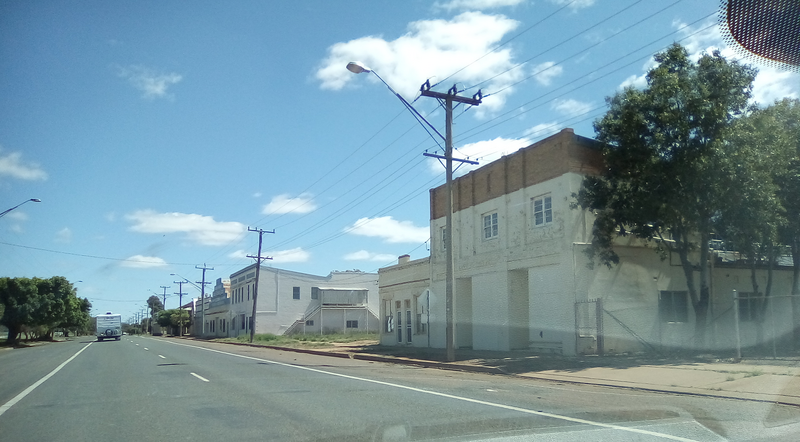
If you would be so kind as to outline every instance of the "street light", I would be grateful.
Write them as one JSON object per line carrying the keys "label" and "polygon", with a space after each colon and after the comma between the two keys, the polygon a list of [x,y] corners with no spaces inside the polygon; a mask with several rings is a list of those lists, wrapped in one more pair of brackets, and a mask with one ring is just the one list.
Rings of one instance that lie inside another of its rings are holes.
{"label": "street light", "polygon": [[420,90],[422,95],[435,98],[444,102],[446,113],[446,137],[440,133],[401,96],[394,91],[375,71],[358,62],[351,62],[346,66],[349,71],[357,74],[366,72],[375,74],[404,104],[418,119],[436,132],[439,137],[445,141],[445,156],[427,153],[423,155],[445,160],[446,176],[446,207],[444,244],[446,251],[446,285],[445,289],[446,347],[445,361],[455,361],[454,280],[454,254],[452,244],[452,222],[453,202],[452,198],[453,178],[453,161],[477,164],[477,162],[463,159],[454,159],[452,154],[453,148],[452,123],[453,115],[453,102],[463,103],[475,106],[480,104],[482,98],[481,91],[471,98],[458,96],[456,87],[451,88],[446,94],[431,91],[429,82],[424,83]]}
{"label": "street light", "polygon": [[15,209],[26,203],[31,202],[41,202],[41,200],[37,198],[31,198],[15,206],[0,213],[0,217],[4,216]]}

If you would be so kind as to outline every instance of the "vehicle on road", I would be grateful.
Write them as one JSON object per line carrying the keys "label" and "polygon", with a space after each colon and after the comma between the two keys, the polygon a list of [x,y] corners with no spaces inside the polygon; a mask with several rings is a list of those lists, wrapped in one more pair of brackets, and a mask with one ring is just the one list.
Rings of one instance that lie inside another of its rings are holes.
{"label": "vehicle on road", "polygon": [[120,340],[122,333],[122,323],[120,314],[112,314],[110,311],[105,314],[96,316],[96,332],[97,340],[101,341],[105,339],[111,339]]}

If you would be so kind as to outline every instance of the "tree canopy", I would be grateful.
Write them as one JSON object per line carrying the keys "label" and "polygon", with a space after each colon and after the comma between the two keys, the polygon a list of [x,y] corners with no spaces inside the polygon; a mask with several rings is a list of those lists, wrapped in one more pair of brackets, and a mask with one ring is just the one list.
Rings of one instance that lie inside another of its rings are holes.
{"label": "tree canopy", "polygon": [[[612,246],[617,236],[633,235],[653,244],[662,257],[672,252],[678,255],[686,277],[690,299],[695,311],[697,340],[702,345],[709,299],[707,266],[700,266],[699,291],[694,272],[695,264],[708,260],[708,244],[713,223],[721,208],[724,180],[725,137],[732,123],[750,110],[748,103],[757,70],[724,58],[717,52],[704,55],[694,63],[681,45],[675,44],[655,56],[656,65],[647,75],[647,86],[643,89],[628,88],[607,99],[609,111],[594,124],[598,140],[602,143],[605,172],[600,176],[587,176],[577,197],[578,206],[594,212],[593,241],[587,252],[593,260],[611,266],[620,261]],[[693,258],[693,251],[698,251],[699,258]]]}
{"label": "tree canopy", "polygon": [[55,329],[70,330],[85,329],[90,319],[89,313],[92,305],[87,298],[77,298],[77,291],[74,287],[65,277],[57,276],[48,279],[36,278],[0,278],[0,303],[3,307],[0,324],[5,325],[9,330],[7,342],[13,345],[18,343],[20,334],[23,328],[38,329],[40,337],[52,339]]}

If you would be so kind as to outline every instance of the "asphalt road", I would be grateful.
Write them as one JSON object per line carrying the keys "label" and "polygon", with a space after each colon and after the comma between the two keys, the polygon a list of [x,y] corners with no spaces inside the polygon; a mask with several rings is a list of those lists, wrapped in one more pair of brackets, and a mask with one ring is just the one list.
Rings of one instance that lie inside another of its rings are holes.
{"label": "asphalt road", "polygon": [[26,441],[259,440],[347,441],[398,440],[489,440],[496,441],[675,440],[800,440],[800,409],[764,403],[628,391],[618,389],[560,384],[496,375],[464,373],[176,339],[123,336],[122,341],[77,340],[22,349],[0,351],[0,441]]}

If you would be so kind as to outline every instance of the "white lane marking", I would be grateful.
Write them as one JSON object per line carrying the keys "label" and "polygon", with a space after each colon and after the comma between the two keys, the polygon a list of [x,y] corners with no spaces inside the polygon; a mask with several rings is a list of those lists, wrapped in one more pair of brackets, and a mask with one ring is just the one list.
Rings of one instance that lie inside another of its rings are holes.
{"label": "white lane marking", "polygon": [[472,403],[556,419],[581,424],[658,437],[671,440],[686,442],[696,442],[695,440],[648,430],[593,421],[540,411],[459,396],[388,382],[348,375],[307,367],[289,364],[250,356],[240,355],[223,351],[180,343],[165,341],[171,344],[190,347],[226,355],[269,363],[276,365],[344,378],[402,389]]}
{"label": "white lane marking", "polygon": [[166,359],[165,356],[161,355],[157,355],[161,358],[164,359]]}
{"label": "white lane marking", "polygon": [[139,344],[137,343],[134,345],[139,346]]}
{"label": "white lane marking", "polygon": [[93,343],[90,342],[72,356],[49,373],[4,404],[0,408],[0,415],[1,415],[43,383],[63,368],[67,364],[77,357],[81,353]]}
{"label": "white lane marking", "polygon": [[210,382],[209,380],[193,372],[190,372],[190,374],[194,376],[200,380],[206,382]]}
{"label": "white lane marking", "polygon": [[144,350],[149,351],[149,349],[145,347]]}

